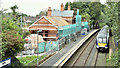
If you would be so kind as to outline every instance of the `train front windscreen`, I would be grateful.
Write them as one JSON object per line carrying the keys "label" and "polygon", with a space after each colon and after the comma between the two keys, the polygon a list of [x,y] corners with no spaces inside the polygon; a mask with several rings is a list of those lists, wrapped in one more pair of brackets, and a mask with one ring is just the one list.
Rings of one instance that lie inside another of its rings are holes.
{"label": "train front windscreen", "polygon": [[107,39],[105,38],[98,38],[98,43],[107,43]]}

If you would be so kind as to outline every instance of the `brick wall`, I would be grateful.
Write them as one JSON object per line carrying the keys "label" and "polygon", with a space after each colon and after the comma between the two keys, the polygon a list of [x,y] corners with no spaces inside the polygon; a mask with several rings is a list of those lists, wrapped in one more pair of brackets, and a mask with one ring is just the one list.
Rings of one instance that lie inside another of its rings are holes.
{"label": "brick wall", "polygon": [[48,37],[56,37],[57,31],[58,30],[52,30],[48,31]]}

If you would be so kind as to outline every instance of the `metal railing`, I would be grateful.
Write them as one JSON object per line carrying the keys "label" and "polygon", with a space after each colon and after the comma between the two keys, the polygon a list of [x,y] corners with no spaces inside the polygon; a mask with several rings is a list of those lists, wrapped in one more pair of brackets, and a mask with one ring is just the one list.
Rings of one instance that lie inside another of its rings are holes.
{"label": "metal railing", "polygon": [[[41,61],[47,57],[54,54],[56,52],[55,49],[56,48],[53,49],[48,51],[44,54],[38,57],[38,61],[40,62]],[[31,61],[27,64],[24,66],[35,66],[33,65],[37,64],[37,58]],[[44,58],[43,59],[43,57],[44,57]]]}

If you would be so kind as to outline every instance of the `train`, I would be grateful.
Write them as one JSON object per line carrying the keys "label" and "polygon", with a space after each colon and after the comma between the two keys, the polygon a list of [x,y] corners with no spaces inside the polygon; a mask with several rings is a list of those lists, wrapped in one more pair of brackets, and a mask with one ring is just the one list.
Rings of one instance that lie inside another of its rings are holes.
{"label": "train", "polygon": [[109,29],[108,25],[105,25],[100,31],[97,36],[96,39],[96,47],[98,50],[99,51],[107,51],[108,53],[109,49]]}

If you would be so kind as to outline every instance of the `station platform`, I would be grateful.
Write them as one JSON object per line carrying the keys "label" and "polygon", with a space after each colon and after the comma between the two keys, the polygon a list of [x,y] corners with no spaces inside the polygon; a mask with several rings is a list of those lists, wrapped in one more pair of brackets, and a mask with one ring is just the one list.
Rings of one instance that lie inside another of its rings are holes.
{"label": "station platform", "polygon": [[[71,49],[73,49],[74,46],[75,46],[82,41],[82,39],[84,39],[87,40],[87,38],[84,37],[89,36],[90,37],[90,35],[94,34],[97,30],[91,30],[86,35],[81,35],[77,38],[77,40],[74,42],[72,41],[70,42],[70,44],[66,44],[65,47],[60,50],[60,51],[58,51],[57,53],[53,55],[54,55],[38,66],[49,66],[49,67],[56,66],[58,61],[59,63],[60,59],[63,59],[62,57],[65,56],[65,54],[67,54]],[[84,43],[85,41],[83,41]],[[61,61],[62,61],[62,60]]]}

